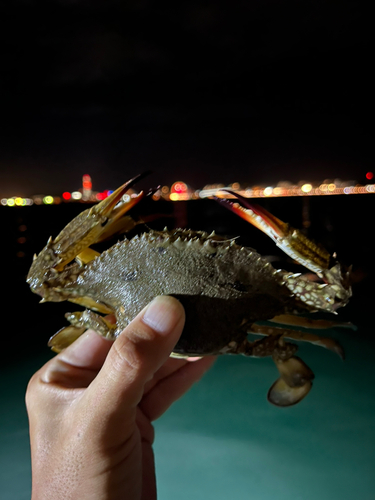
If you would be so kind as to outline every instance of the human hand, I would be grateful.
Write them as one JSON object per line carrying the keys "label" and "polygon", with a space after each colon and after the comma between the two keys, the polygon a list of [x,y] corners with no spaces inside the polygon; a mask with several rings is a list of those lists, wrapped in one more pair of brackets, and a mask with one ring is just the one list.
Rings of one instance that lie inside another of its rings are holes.
{"label": "human hand", "polygon": [[193,361],[168,358],[181,334],[185,317],[182,305],[173,297],[163,296],[157,298],[136,317],[113,343],[89,330],[69,347],[45,364],[32,378],[27,389],[26,398],[30,427],[32,470],[32,500],[140,499],[155,500],[156,496],[154,459],[152,447],[154,432],[151,422],[160,416],[207,371],[214,361],[212,356]]}

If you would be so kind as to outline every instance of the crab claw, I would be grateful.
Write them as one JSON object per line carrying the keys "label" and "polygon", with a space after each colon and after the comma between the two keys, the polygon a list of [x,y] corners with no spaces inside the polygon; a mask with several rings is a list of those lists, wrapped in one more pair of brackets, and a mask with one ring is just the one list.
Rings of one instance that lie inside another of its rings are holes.
{"label": "crab claw", "polygon": [[143,190],[139,195],[127,201],[121,201],[122,197],[128,190],[132,186],[146,174],[140,174],[124,184],[117,189],[109,196],[98,204],[81,213],[66,226],[52,243],[54,253],[59,259],[53,267],[58,271],[61,271],[67,263],[68,263],[82,251],[94,243],[99,242],[121,231],[126,231],[132,229],[136,224],[133,219],[125,214],[145,197]]}
{"label": "crab claw", "polygon": [[[220,203],[267,234],[275,243],[282,250],[290,257],[319,276],[326,283],[322,285],[311,283],[307,284],[295,279],[295,275],[283,275],[286,282],[287,287],[303,301],[312,308],[324,310],[335,313],[336,309],[345,305],[351,296],[350,277],[350,269],[347,270],[337,262],[330,268],[331,256],[322,246],[318,245],[298,231],[276,217],[263,208],[250,202],[242,196],[227,189],[222,189],[238,199],[241,204],[225,199],[215,199]],[[300,287],[306,286],[313,294],[315,300],[310,300],[307,294],[297,292]]]}
{"label": "crab claw", "polygon": [[307,238],[299,231],[293,228],[273,215],[264,208],[250,202],[244,197],[236,193],[226,189],[221,190],[232,195],[238,199],[241,204],[233,202],[227,199],[222,199],[216,198],[217,201],[265,233],[289,256],[315,273],[321,276],[324,270],[329,267],[330,259],[330,255],[326,250]]}
{"label": "crab claw", "polygon": [[284,407],[294,405],[303,399],[309,392],[312,386],[312,382],[314,375],[310,368],[299,358],[294,356],[285,361],[274,359],[275,362],[281,376],[272,386],[268,393],[268,401],[275,405]]}
{"label": "crab claw", "polygon": [[143,192],[128,201],[122,201],[123,196],[129,188],[149,172],[134,177],[114,191],[111,195],[96,205],[82,212],[67,225],[53,241],[51,237],[44,248],[33,262],[28,275],[27,281],[34,292],[42,295],[43,284],[46,280],[46,276],[52,277],[57,273],[62,271],[67,264],[80,254],[85,252],[90,245],[101,241],[117,233],[131,230],[137,223],[134,219],[125,215],[131,208],[152,192],[145,194]]}

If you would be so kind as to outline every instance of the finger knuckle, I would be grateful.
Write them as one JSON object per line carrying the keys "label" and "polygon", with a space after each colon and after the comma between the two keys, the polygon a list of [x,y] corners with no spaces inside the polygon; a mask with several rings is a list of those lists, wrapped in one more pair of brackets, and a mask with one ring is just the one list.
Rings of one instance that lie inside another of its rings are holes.
{"label": "finger knuckle", "polygon": [[112,357],[111,361],[112,363],[112,368],[117,369],[115,370],[121,372],[125,371],[128,372],[129,370],[134,371],[139,371],[142,364],[140,354],[137,349],[137,345],[128,339],[124,342],[119,342],[115,341],[112,347]]}
{"label": "finger knuckle", "polygon": [[32,405],[35,399],[38,388],[39,376],[39,372],[36,372],[30,379],[27,385],[25,396],[25,398],[26,408],[29,409]]}

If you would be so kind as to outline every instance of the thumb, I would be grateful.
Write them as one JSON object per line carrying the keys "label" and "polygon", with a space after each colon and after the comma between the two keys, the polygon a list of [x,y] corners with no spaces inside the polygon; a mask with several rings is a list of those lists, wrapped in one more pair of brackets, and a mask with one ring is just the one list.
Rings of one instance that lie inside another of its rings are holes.
{"label": "thumb", "polygon": [[118,413],[119,417],[133,416],[136,408],[143,395],[144,386],[167,359],[182,333],[185,317],[183,306],[177,299],[169,296],[159,296],[140,312],[136,318],[130,323],[114,342],[110,350],[103,366],[90,388],[90,392],[94,394],[101,396],[99,400],[105,414]]}

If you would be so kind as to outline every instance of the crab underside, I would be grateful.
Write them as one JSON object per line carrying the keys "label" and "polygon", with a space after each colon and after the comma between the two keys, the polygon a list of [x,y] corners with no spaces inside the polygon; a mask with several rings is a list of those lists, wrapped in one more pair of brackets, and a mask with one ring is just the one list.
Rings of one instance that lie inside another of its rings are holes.
{"label": "crab underside", "polygon": [[[234,354],[257,357],[272,356],[280,375],[268,393],[268,400],[278,406],[289,406],[298,402],[310,391],[314,375],[310,368],[296,355],[297,345],[287,340],[306,341],[328,348],[343,357],[343,350],[334,340],[303,331],[306,328],[329,328],[335,323],[321,320],[315,321],[293,314],[320,311],[335,313],[337,308],[345,305],[350,297],[349,272],[337,263],[333,263],[329,254],[300,233],[259,207],[250,204],[247,200],[231,192],[240,203],[224,200],[220,202],[265,232],[291,257],[318,275],[320,282],[306,280],[303,276],[277,269],[253,250],[237,245],[234,240],[203,232],[181,229],[159,231],[149,230],[129,240],[125,238],[101,253],[89,248],[94,244],[130,230],[136,225],[144,223],[147,218],[134,219],[125,214],[146,196],[143,192],[126,202],[121,198],[139,176],[117,189],[112,195],[97,205],[81,213],[67,225],[55,240],[50,239],[46,246],[34,260],[27,278],[32,291],[42,296],[42,301],[70,301],[83,306],[86,310],[65,315],[71,324],[51,338],[49,345],[58,353],[89,328],[110,339],[115,339],[136,315],[157,295],[171,295],[180,300],[186,310],[186,322],[183,333],[172,354],[176,357]],[[105,319],[107,314],[116,315],[116,325]],[[255,334],[262,337],[251,340],[248,334]]]}

